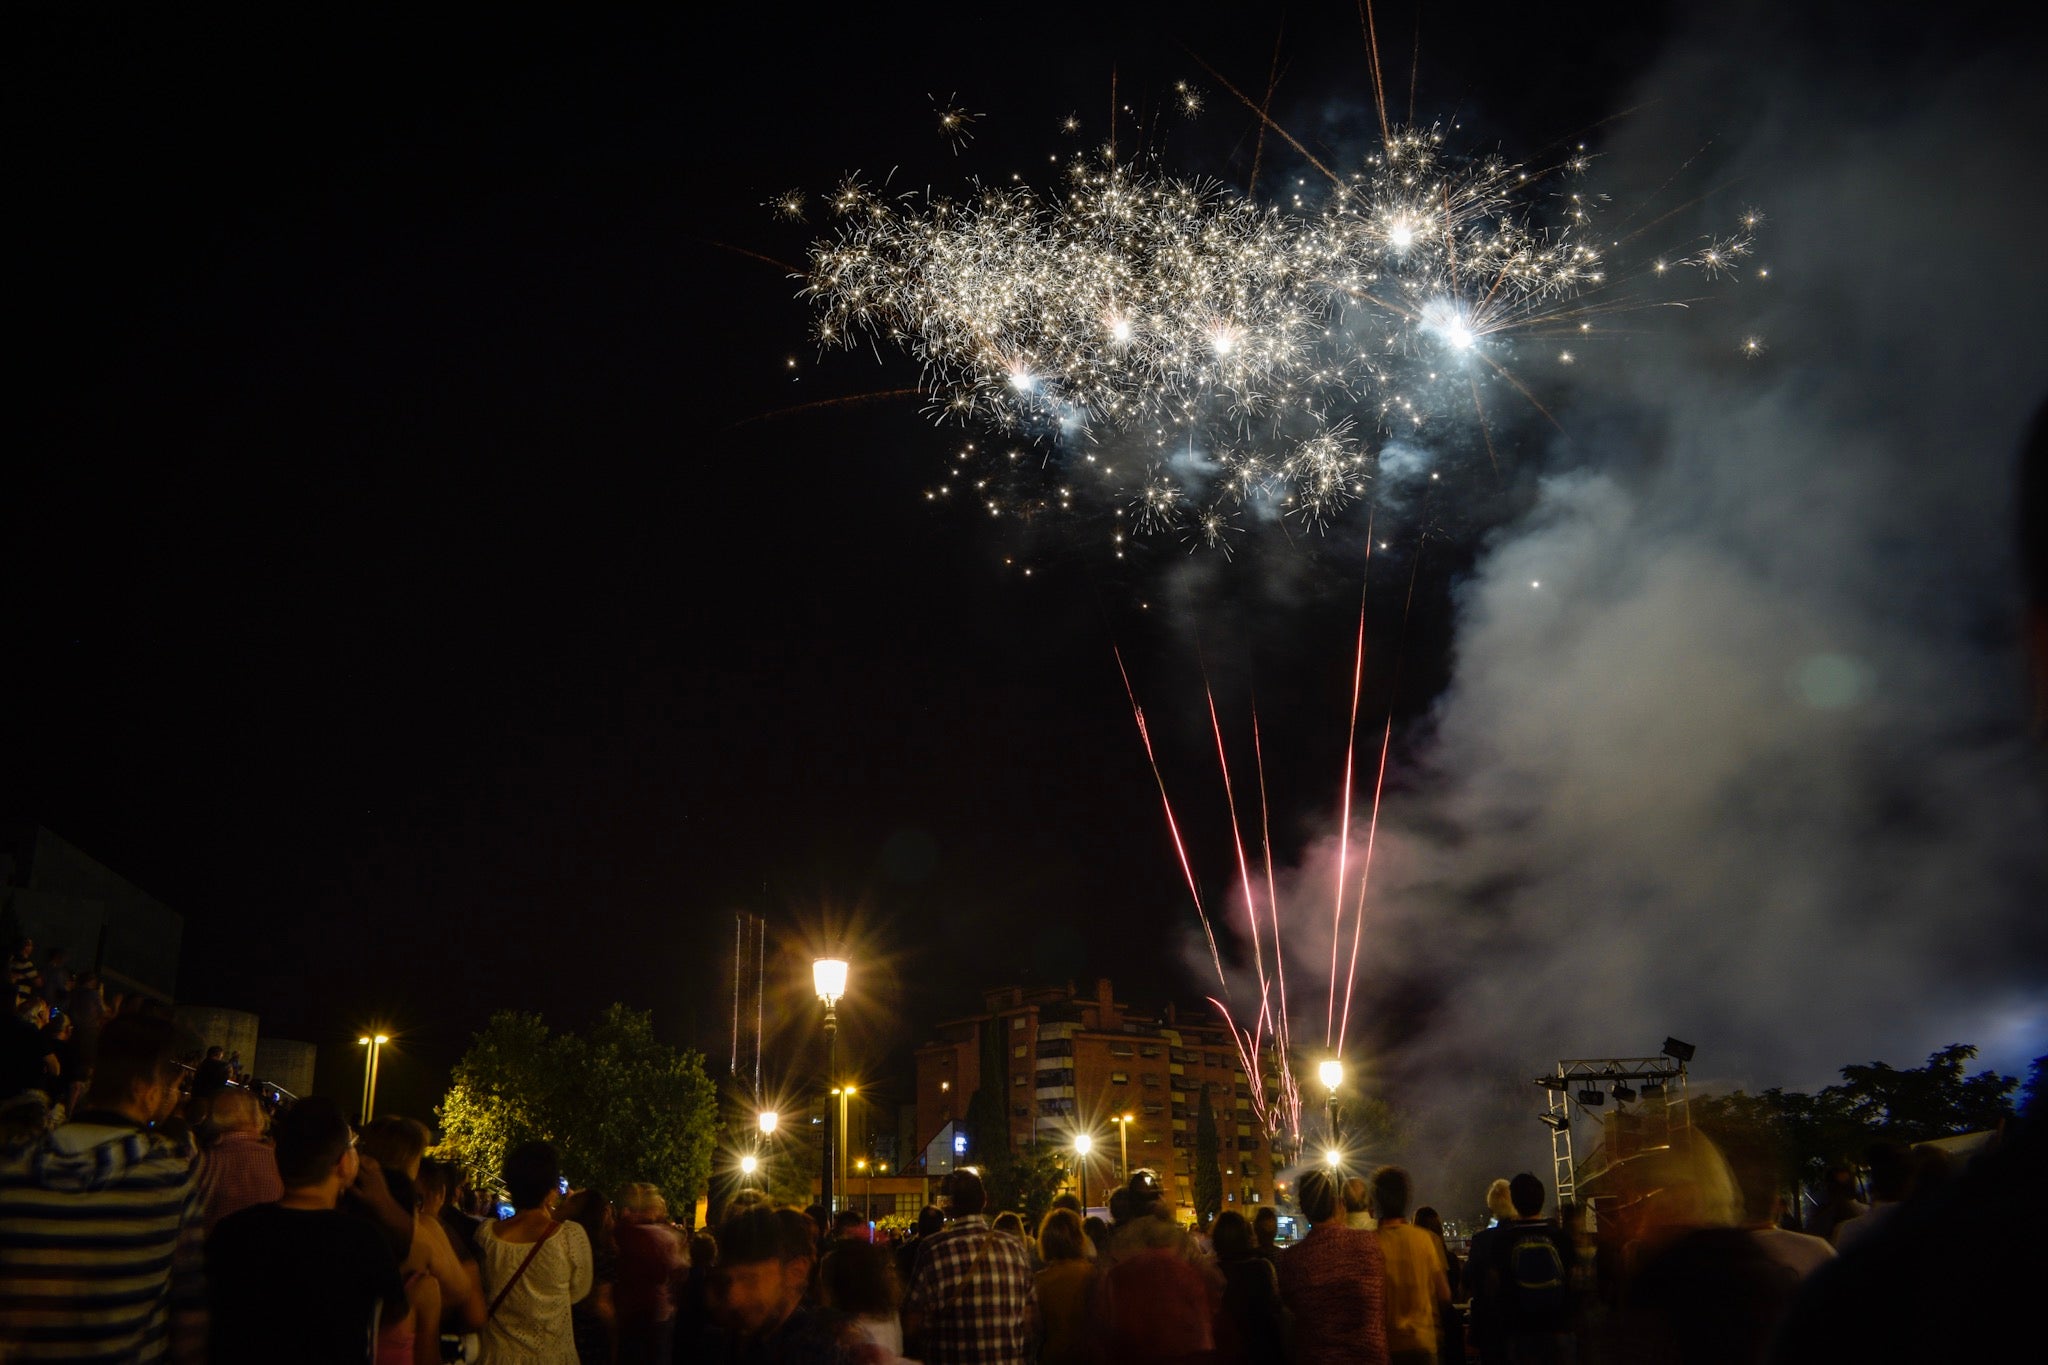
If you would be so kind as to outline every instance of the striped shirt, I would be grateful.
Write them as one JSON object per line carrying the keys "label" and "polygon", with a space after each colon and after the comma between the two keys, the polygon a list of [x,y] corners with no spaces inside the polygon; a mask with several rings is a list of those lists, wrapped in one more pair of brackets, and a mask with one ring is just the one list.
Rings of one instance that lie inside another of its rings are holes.
{"label": "striped shirt", "polygon": [[0,1148],[0,1353],[9,1361],[121,1362],[162,1360],[170,1353],[172,1317],[204,1312],[202,1225],[191,1147],[109,1116],[94,1115]]}

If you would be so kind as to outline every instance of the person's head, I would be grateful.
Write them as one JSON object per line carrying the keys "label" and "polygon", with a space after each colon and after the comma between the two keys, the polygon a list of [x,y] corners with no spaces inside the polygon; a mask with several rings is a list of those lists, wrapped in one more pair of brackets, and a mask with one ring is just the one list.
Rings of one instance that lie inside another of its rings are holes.
{"label": "person's head", "polygon": [[101,1031],[93,1059],[89,1093],[81,1108],[113,1109],[138,1122],[153,1123],[168,1117],[178,1104],[183,1080],[178,1032],[171,1021],[157,1017],[129,1016],[108,1022]]}
{"label": "person's head", "polygon": [[927,1236],[943,1228],[945,1219],[943,1211],[935,1204],[927,1204],[920,1210],[916,1224],[916,1230],[919,1237]]}
{"label": "person's head", "polygon": [[728,1220],[754,1208],[773,1208],[773,1202],[766,1193],[756,1188],[749,1187],[738,1190],[726,1203],[723,1212],[723,1218]]}
{"label": "person's head", "polygon": [[1023,1239],[1025,1234],[1021,1216],[1014,1212],[1006,1210],[996,1215],[991,1224],[995,1231]]}
{"label": "person's head", "polygon": [[1128,1194],[1122,1186],[1111,1191],[1107,1204],[1111,1223],[1120,1226],[1129,1220],[1130,1215]]}
{"label": "person's head", "polygon": [[53,967],[60,966],[66,961],[66,950],[62,947],[54,947],[47,953],[47,963]]}
{"label": "person's head", "polygon": [[1277,1241],[1279,1222],[1277,1210],[1270,1205],[1262,1205],[1256,1212],[1252,1221],[1253,1230],[1258,1244],[1261,1248],[1274,1246]]}
{"label": "person's head", "polygon": [[720,1254],[718,1240],[709,1230],[700,1228],[691,1235],[688,1248],[689,1264],[693,1276],[713,1271],[718,1265]]}
{"label": "person's head", "polygon": [[1218,1258],[1227,1261],[1239,1260],[1256,1254],[1256,1245],[1251,1224],[1241,1213],[1232,1208],[1221,1212],[1215,1220],[1210,1233],[1213,1248]]}
{"label": "person's head", "polygon": [[1106,1251],[1112,1234],[1110,1224],[1098,1215],[1090,1215],[1083,1222],[1084,1233],[1095,1248],[1099,1255]]}
{"label": "person's head", "polygon": [[587,1188],[573,1192],[560,1204],[559,1215],[562,1221],[574,1222],[583,1227],[594,1247],[605,1246],[613,1223],[613,1207],[597,1189]]}
{"label": "person's head", "polygon": [[1372,1198],[1381,1220],[1406,1218],[1412,1195],[1412,1182],[1408,1172],[1399,1166],[1387,1165],[1376,1170],[1372,1178]]}
{"label": "person's head", "polygon": [[1075,1210],[1056,1206],[1047,1213],[1040,1225],[1038,1236],[1040,1257],[1049,1264],[1061,1261],[1085,1259],[1087,1252],[1085,1243],[1086,1235],[1081,1217]]}
{"label": "person's head", "polygon": [[830,1215],[824,1204],[812,1204],[802,1211],[812,1225],[810,1234],[814,1242],[824,1236],[830,1225]]}
{"label": "person's head", "polygon": [[774,1211],[785,1228],[786,1235],[795,1243],[800,1243],[806,1255],[815,1263],[822,1238],[819,1220],[815,1213],[788,1208],[779,1208]]}
{"label": "person's head", "polygon": [[449,1163],[432,1157],[422,1159],[413,1183],[421,1201],[421,1213],[428,1216],[436,1216],[452,1196],[456,1183],[456,1173]]}
{"label": "person's head", "polygon": [[1157,1173],[1149,1168],[1141,1167],[1132,1171],[1123,1189],[1127,1219],[1136,1219],[1148,1216],[1166,1216],[1167,1212],[1163,1186]]}
{"label": "person's head", "polygon": [[1350,1177],[1342,1183],[1340,1194],[1341,1201],[1346,1214],[1359,1214],[1368,1212],[1371,1206],[1367,1183],[1362,1177]]}
{"label": "person's head", "polygon": [[621,1188],[618,1199],[619,1215],[623,1221],[639,1223],[657,1223],[667,1221],[668,1213],[665,1199],[658,1187],[650,1182],[632,1182]]}
{"label": "person's head", "polygon": [[1531,1173],[1525,1172],[1517,1175],[1509,1183],[1509,1192],[1514,1214],[1519,1219],[1530,1219],[1539,1216],[1543,1210],[1545,1198],[1545,1188],[1540,1179]]}
{"label": "person's head", "polygon": [[1302,1173],[1297,1182],[1296,1189],[1297,1202],[1303,1216],[1313,1225],[1320,1225],[1334,1220],[1338,1217],[1341,1204],[1338,1182],[1322,1170],[1311,1168]]}
{"label": "person's head", "polygon": [[779,1326],[798,1305],[807,1285],[813,1259],[809,1235],[793,1229],[778,1209],[755,1207],[727,1220],[718,1236],[719,1274],[715,1310],[727,1328],[742,1337],[753,1337]]}
{"label": "person's head", "polygon": [[263,1125],[262,1108],[255,1095],[246,1089],[230,1088],[216,1095],[210,1105],[210,1123],[215,1131],[222,1134],[233,1133],[259,1134]]}
{"label": "person's head", "polygon": [[13,951],[15,957],[20,958],[30,957],[33,953],[34,947],[34,939],[23,937],[16,940]]}
{"label": "person's head", "polygon": [[835,1237],[844,1237],[858,1235],[864,1233],[866,1228],[866,1218],[862,1211],[854,1209],[842,1209],[834,1216],[833,1229]]}
{"label": "person's head", "polygon": [[1085,1216],[1086,1211],[1077,1194],[1066,1192],[1055,1197],[1052,1202],[1051,1207],[1057,1209],[1066,1209],[1072,1211],[1078,1216]]}
{"label": "person's head", "polygon": [[48,1005],[45,1000],[37,996],[30,996],[19,1003],[16,1009],[17,1016],[32,1027],[41,1030],[49,1021]]}
{"label": "person's head", "polygon": [[302,1098],[273,1122],[274,1155],[282,1185],[287,1192],[316,1194],[330,1205],[342,1190],[354,1182],[359,1166],[354,1136],[338,1105],[322,1096]]}
{"label": "person's head", "polygon": [[224,1058],[224,1048],[218,1045],[207,1047],[205,1054],[205,1060],[220,1060]]}
{"label": "person's head", "polygon": [[820,1263],[819,1287],[826,1306],[840,1313],[867,1318],[894,1318],[902,1297],[894,1256],[860,1239],[842,1240]]}
{"label": "person's head", "polygon": [[952,1213],[956,1216],[967,1216],[983,1214],[987,1205],[987,1196],[985,1187],[979,1174],[971,1170],[957,1170],[948,1178],[947,1189]]}
{"label": "person's head", "polygon": [[403,1174],[409,1179],[416,1175],[432,1135],[418,1120],[396,1115],[387,1115],[373,1120],[361,1128],[359,1136],[359,1151],[377,1162],[385,1171]]}
{"label": "person's head", "polygon": [[529,1141],[513,1148],[506,1156],[501,1174],[511,1204],[518,1213],[547,1207],[560,1196],[560,1163],[554,1148],[544,1141]]}

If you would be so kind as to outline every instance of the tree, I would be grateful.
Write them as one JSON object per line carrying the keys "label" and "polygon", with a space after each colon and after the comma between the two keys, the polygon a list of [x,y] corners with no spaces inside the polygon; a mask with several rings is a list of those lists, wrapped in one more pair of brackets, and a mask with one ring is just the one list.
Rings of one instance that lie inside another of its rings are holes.
{"label": "tree", "polygon": [[970,1159],[983,1170],[985,1184],[993,1185],[1006,1179],[1005,1171],[1011,1160],[1010,1129],[1005,1082],[1007,1069],[999,1026],[1001,1017],[993,1017],[981,1023],[977,1088],[968,1103],[965,1122],[968,1131]]}
{"label": "tree", "polygon": [[1842,1068],[1843,1086],[1836,1087],[1850,1103],[1859,1120],[1886,1137],[1909,1143],[1991,1129],[2013,1114],[2012,1095],[2018,1080],[1987,1070],[1965,1076],[1963,1065],[1978,1053],[1972,1045],[1953,1044],[1930,1055],[1925,1066],[1898,1071],[1881,1062]]}
{"label": "tree", "polygon": [[1220,1144],[1215,1116],[1209,1099],[1209,1087],[1205,1084],[1201,1091],[1197,1119],[1192,1192],[1198,1226],[1206,1226],[1221,1211],[1223,1203],[1223,1183],[1220,1164]]}
{"label": "tree", "polygon": [[988,1167],[985,1177],[991,1213],[1012,1209],[1020,1214],[1028,1232],[1033,1233],[1067,1178],[1069,1152],[1053,1144],[1033,1140],[1024,1144],[1004,1162]]}
{"label": "tree", "polygon": [[2048,1087],[2048,1056],[2041,1056],[2032,1061],[2028,1078],[2023,1088],[2019,1112],[2030,1115],[2037,1113],[2043,1101],[2044,1087]]}
{"label": "tree", "polygon": [[570,1182],[613,1194],[625,1183],[644,1179],[658,1186],[678,1213],[691,1209],[707,1180],[716,1124],[716,1094],[698,1053],[671,1048],[655,1040],[651,1015],[614,1003],[586,1035],[551,1034],[541,1016],[506,1011],[494,1015],[456,1065],[450,1089],[437,1112],[442,1132],[441,1152],[457,1161],[481,1190],[496,1188],[506,1152],[521,1142],[539,1139],[555,1144]]}

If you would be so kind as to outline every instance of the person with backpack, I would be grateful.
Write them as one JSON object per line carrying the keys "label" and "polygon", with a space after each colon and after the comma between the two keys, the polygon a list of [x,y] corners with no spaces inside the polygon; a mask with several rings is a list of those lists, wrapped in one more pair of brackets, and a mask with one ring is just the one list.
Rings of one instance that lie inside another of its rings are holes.
{"label": "person with backpack", "polygon": [[1542,1217],[1546,1189],[1535,1175],[1525,1172],[1515,1176],[1508,1187],[1515,1218],[1501,1224],[1487,1245],[1488,1264],[1474,1272],[1484,1277],[1510,1365],[1567,1365],[1574,1359],[1572,1281],[1576,1250],[1568,1231]]}

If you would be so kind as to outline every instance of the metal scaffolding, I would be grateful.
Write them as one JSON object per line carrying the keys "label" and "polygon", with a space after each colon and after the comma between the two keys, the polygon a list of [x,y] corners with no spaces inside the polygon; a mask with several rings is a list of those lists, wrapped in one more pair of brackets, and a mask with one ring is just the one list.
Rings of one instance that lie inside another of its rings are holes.
{"label": "metal scaffolding", "polygon": [[[1620,1163],[1635,1149],[1670,1145],[1690,1128],[1685,1061],[1668,1056],[1559,1060],[1555,1073],[1535,1079],[1547,1096],[1543,1121],[1550,1130],[1555,1196],[1560,1204],[1576,1199],[1578,1188]],[[1607,1100],[1615,1101],[1616,1130],[1629,1132],[1629,1149],[1617,1149],[1617,1143],[1602,1141],[1580,1166],[1574,1159],[1573,1131],[1599,1112],[1603,1120]],[[1578,1096],[1587,1091],[1599,1093],[1599,1104],[1589,1106]]]}

